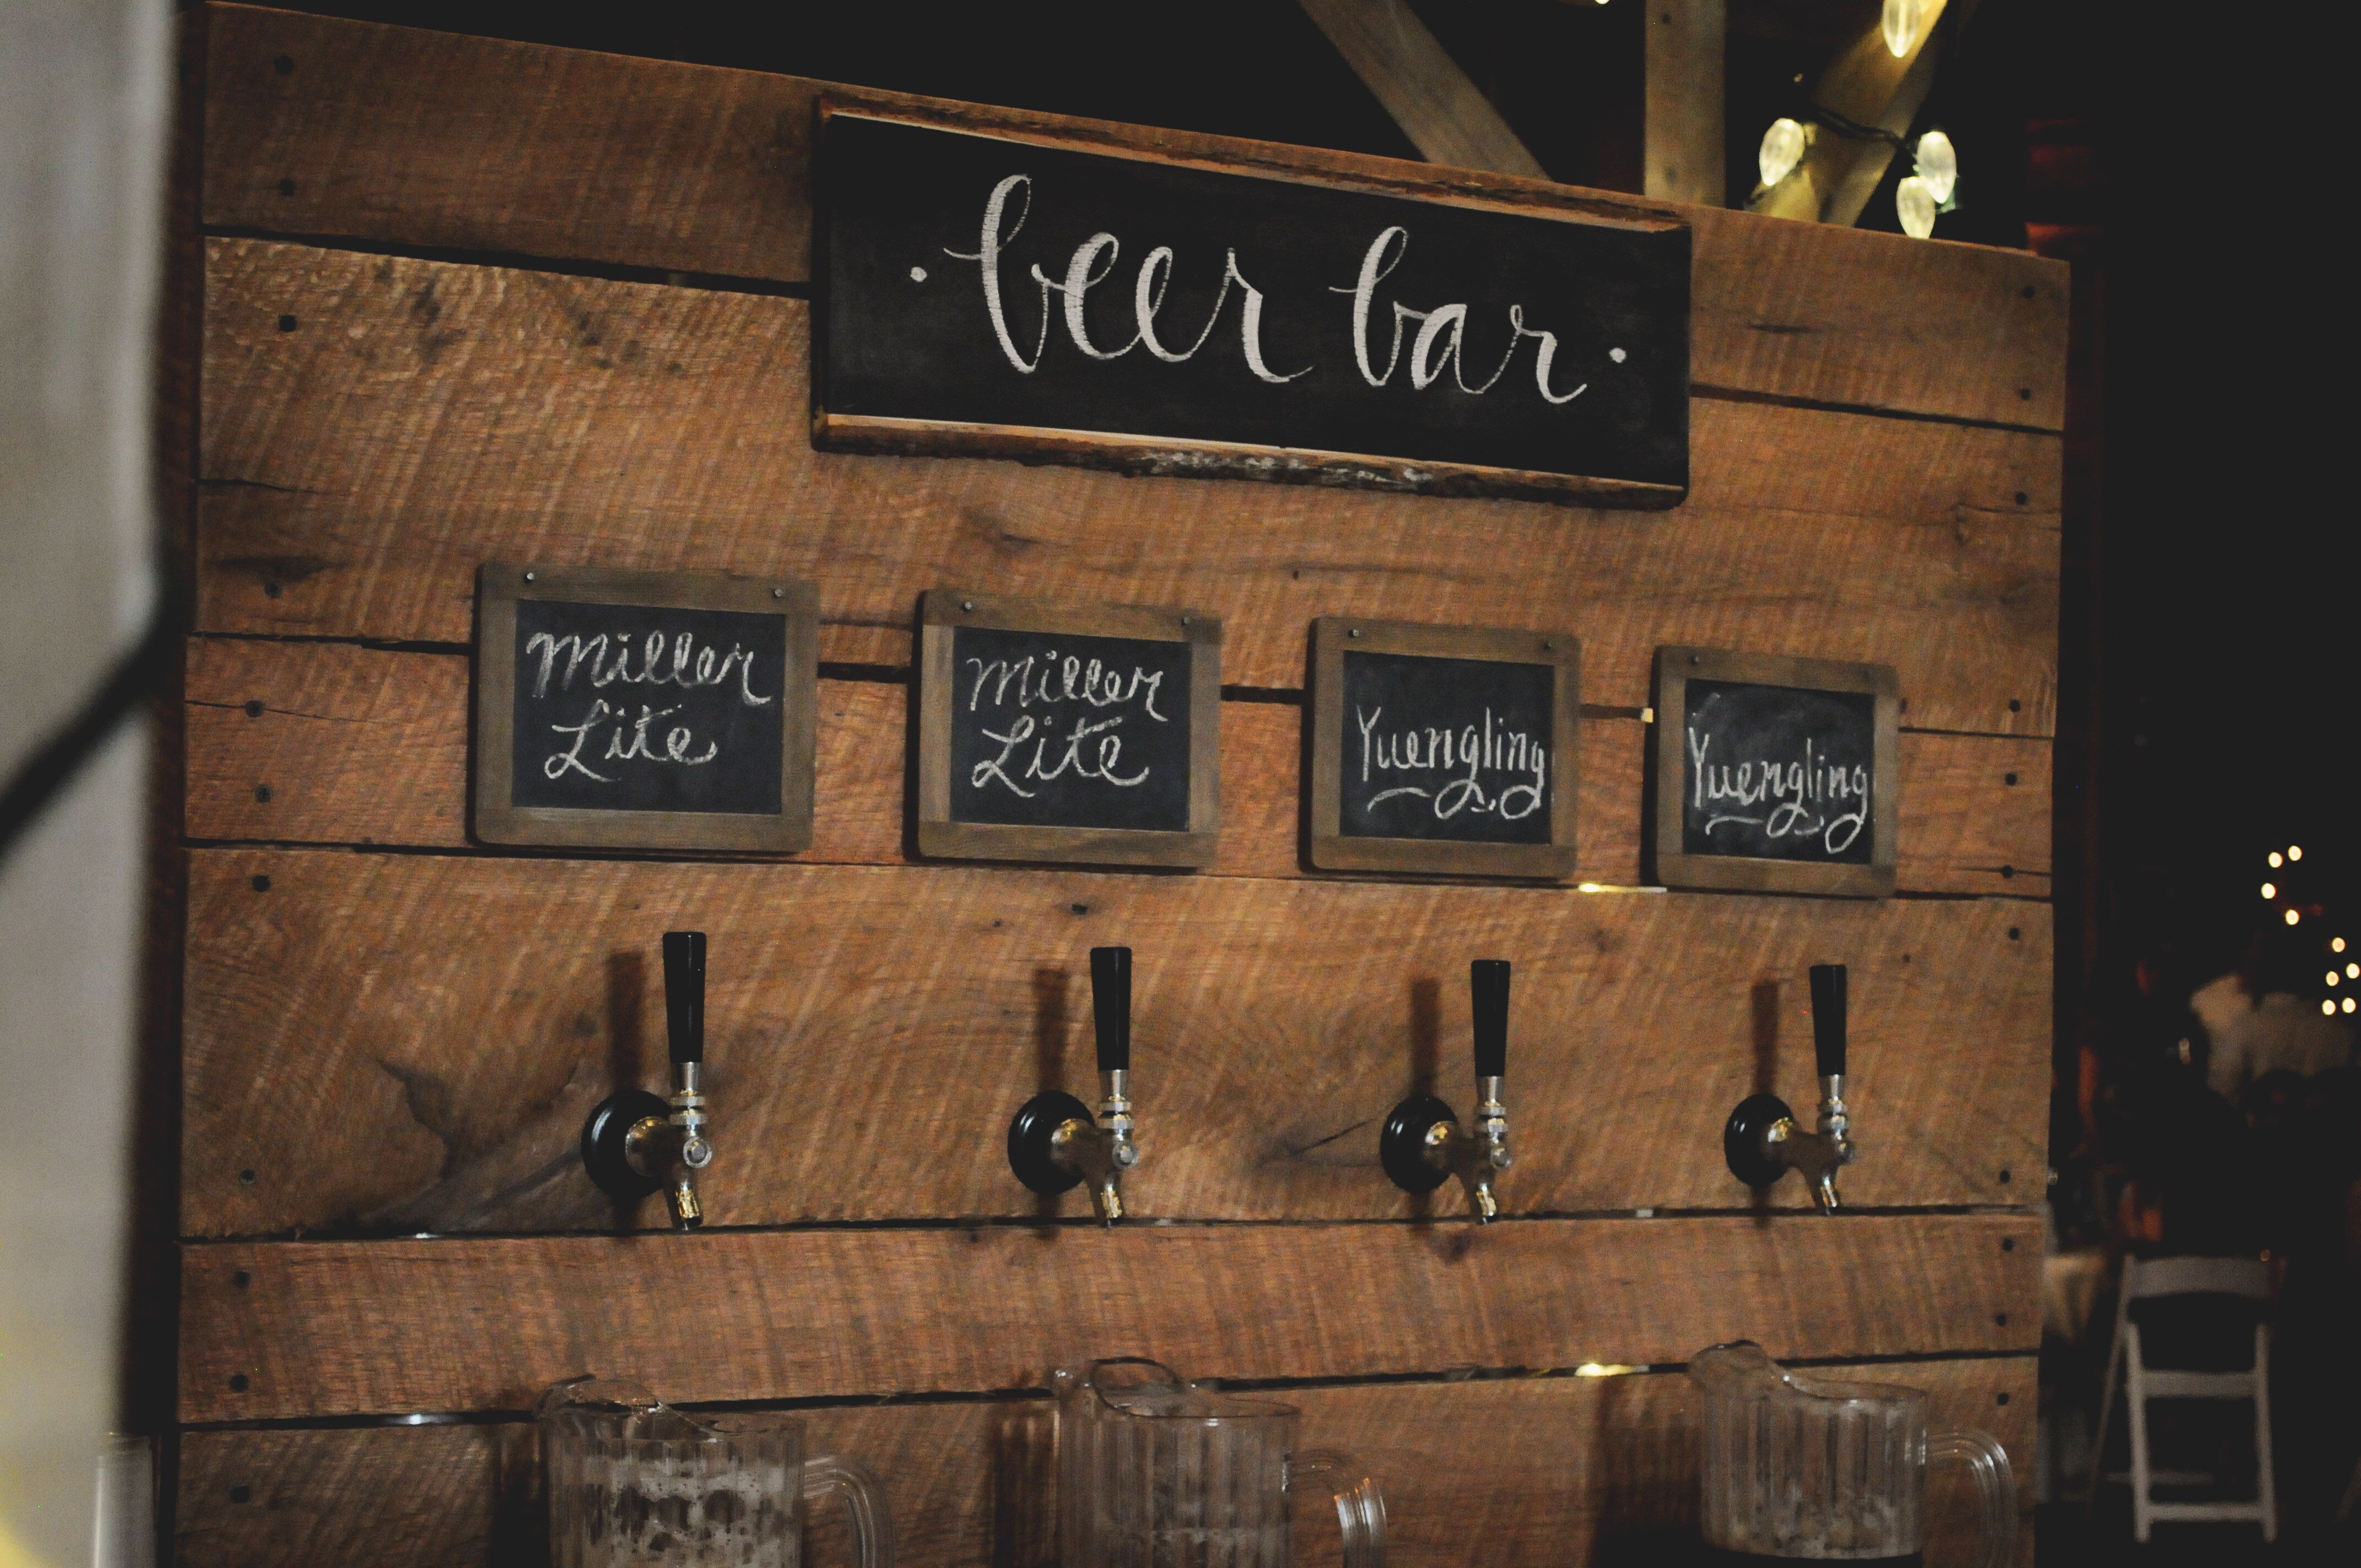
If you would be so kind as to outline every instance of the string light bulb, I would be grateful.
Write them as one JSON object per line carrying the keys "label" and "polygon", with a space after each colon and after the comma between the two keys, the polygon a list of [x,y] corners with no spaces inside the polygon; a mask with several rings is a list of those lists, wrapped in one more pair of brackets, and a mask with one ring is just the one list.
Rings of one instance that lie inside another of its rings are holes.
{"label": "string light bulb", "polygon": [[2302,857],[2302,851],[2300,846],[2290,845],[2286,852],[2288,860],[2292,862],[2300,861]]}
{"label": "string light bulb", "polygon": [[1959,172],[1957,151],[1947,134],[1938,128],[1923,134],[1916,147],[1915,171],[1927,184],[1938,208],[1951,200]]}
{"label": "string light bulb", "polygon": [[1927,181],[1921,177],[1914,174],[1902,180],[1897,186],[1895,199],[1897,214],[1902,227],[1909,236],[1924,239],[1932,235],[1939,203]]}
{"label": "string light bulb", "polygon": [[1882,30],[1884,41],[1891,54],[1897,59],[1905,57],[1917,35],[1923,12],[1923,0],[1883,0]]}
{"label": "string light bulb", "polygon": [[2355,1000],[2350,997],[2345,997],[2340,1004],[2341,1011],[2346,1014],[2352,1014],[2357,1009]]}
{"label": "string light bulb", "polygon": [[2336,1005],[2334,1001],[2324,999],[2322,1003],[2321,1007],[2324,1015],[2334,1016],[2337,1010]]}
{"label": "string light bulb", "polygon": [[2340,984],[2343,977],[2339,971],[2332,969],[2326,974],[2326,984],[2333,988]]}
{"label": "string light bulb", "polygon": [[2283,857],[2277,850],[2268,853],[2267,860],[2268,866],[2275,870],[2280,868],[2283,863]]}
{"label": "string light bulb", "polygon": [[2330,948],[2333,952],[2341,953],[2345,950],[2345,942],[2343,938],[2338,937],[2331,939]]}
{"label": "string light bulb", "polygon": [[[2345,970],[2345,977],[2353,979],[2361,979],[2361,964],[2348,963]],[[2338,950],[2342,950],[2342,944],[2341,939],[2336,945]]]}
{"label": "string light bulb", "polygon": [[2276,898],[2278,890],[2273,883],[2266,882],[2261,884],[2261,896],[2268,901]]}
{"label": "string light bulb", "polygon": [[1803,126],[1792,117],[1782,117],[1773,122],[1764,134],[1758,151],[1758,168],[1763,184],[1767,187],[1778,185],[1797,166],[1806,148],[1806,138]]}
{"label": "string light bulb", "polygon": [[2284,923],[2290,927],[2299,924],[2301,916],[2297,910],[2290,908],[2284,913]]}

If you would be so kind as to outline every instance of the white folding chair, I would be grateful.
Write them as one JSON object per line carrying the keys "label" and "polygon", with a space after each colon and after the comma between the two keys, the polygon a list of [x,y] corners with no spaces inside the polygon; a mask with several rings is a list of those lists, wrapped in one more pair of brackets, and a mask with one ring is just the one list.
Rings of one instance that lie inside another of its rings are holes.
{"label": "white folding chair", "polygon": [[[2133,1300],[2205,1293],[2266,1301],[2270,1298],[2268,1271],[2260,1261],[2229,1258],[2126,1259],[2116,1316],[2115,1339],[2105,1375],[2091,1487],[2095,1495],[2120,1370],[2126,1397],[2132,1464],[2127,1478],[2121,1472],[2104,1478],[2130,1480],[2136,1540],[2147,1543],[2155,1520],[2258,1521],[2266,1542],[2276,1540],[2276,1507],[2268,1396],[2268,1325],[2255,1324],[2252,1368],[2220,1373],[2149,1367],[2145,1360],[2140,1324],[2129,1313]],[[2147,1402],[2158,1398],[2251,1400],[2254,1409],[2258,1493],[2254,1501],[2155,1502],[2155,1485],[2199,1485],[2214,1480],[2209,1473],[2153,1470],[2149,1455]]]}

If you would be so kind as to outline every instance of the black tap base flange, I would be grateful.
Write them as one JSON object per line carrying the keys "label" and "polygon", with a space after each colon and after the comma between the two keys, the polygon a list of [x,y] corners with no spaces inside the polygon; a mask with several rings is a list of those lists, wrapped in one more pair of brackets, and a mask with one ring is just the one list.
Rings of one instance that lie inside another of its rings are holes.
{"label": "black tap base flange", "polygon": [[1051,1140],[1058,1127],[1073,1119],[1095,1127],[1094,1116],[1080,1100],[1063,1091],[1051,1091],[1037,1094],[1017,1112],[1010,1125],[1007,1141],[1008,1158],[1012,1170],[1025,1186],[1036,1193],[1051,1196],[1071,1190],[1082,1180],[1082,1175],[1054,1159]]}
{"label": "black tap base flange", "polygon": [[1389,1116],[1380,1135],[1380,1157],[1383,1168],[1398,1188],[1416,1195],[1434,1191],[1447,1178],[1447,1173],[1425,1159],[1426,1135],[1437,1122],[1458,1123],[1451,1105],[1433,1095],[1414,1095],[1398,1103]]}
{"label": "black tap base flange", "polygon": [[660,1190],[663,1184],[634,1168],[628,1158],[626,1142],[631,1129],[648,1116],[665,1121],[670,1113],[669,1102],[644,1089],[622,1089],[598,1105],[585,1124],[580,1145],[581,1158],[588,1174],[599,1189],[619,1203],[634,1203]]}
{"label": "black tap base flange", "polygon": [[1790,1105],[1775,1094],[1753,1094],[1735,1107],[1725,1126],[1724,1155],[1730,1170],[1741,1183],[1757,1190],[1766,1189],[1776,1182],[1788,1168],[1771,1159],[1764,1152],[1763,1134],[1779,1120],[1794,1120]]}

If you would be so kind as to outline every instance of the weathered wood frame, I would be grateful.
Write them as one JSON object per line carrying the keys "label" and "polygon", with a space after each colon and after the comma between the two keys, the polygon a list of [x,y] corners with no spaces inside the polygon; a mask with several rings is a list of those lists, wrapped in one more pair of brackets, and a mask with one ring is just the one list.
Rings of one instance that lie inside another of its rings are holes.
{"label": "weathered wood frame", "polygon": [[[817,334],[812,359],[812,440],[821,449],[898,455],[961,455],[1055,461],[1133,474],[1292,482],[1446,496],[1498,496],[1586,506],[1661,510],[1677,506],[1687,497],[1686,461],[1681,485],[1550,473],[1416,458],[1152,435],[969,423],[831,412],[826,405],[824,335]],[[1371,193],[1587,226],[1657,232],[1689,228],[1674,209],[1579,210],[1561,202],[1519,201],[1504,193],[1471,194],[1463,180],[1441,171],[1431,179],[1373,178],[1326,166],[1285,168],[1178,151],[1150,131],[1108,126],[1090,137],[1047,132],[1021,115],[981,106],[888,108],[824,94],[816,105],[820,165],[824,168],[826,129],[837,116],[858,117],[1016,143],[1237,176],[1246,179]],[[824,312],[830,292],[825,274],[825,194],[815,203],[814,295]]]}
{"label": "weathered wood frame", "polygon": [[[1667,887],[1883,898],[1895,891],[1899,784],[1899,677],[1891,666],[1667,645],[1657,650],[1654,673],[1654,735],[1650,825],[1643,839],[1650,875]],[[1866,864],[1819,864],[1746,857],[1698,856],[1682,852],[1684,750],[1687,684],[1691,679],[1870,695],[1874,697],[1870,861]]]}
{"label": "weathered wood frame", "polygon": [[[1579,779],[1581,645],[1573,634],[1323,616],[1313,623],[1308,735],[1310,787],[1305,816],[1306,853],[1311,864],[1319,869],[1563,880],[1576,868],[1576,821]],[[1342,830],[1344,718],[1344,657],[1347,651],[1550,666],[1553,671],[1549,842],[1531,844],[1346,836]]]}
{"label": "weathered wood frame", "polygon": [[[479,568],[474,674],[472,834],[481,843],[520,846],[763,852],[801,852],[812,844],[818,595],[811,583],[711,575],[485,564]],[[642,811],[517,806],[512,802],[516,607],[519,600],[582,602],[650,608],[730,611],[777,617],[785,622],[782,718],[781,806],[776,814]]]}
{"label": "weathered wood frame", "polygon": [[[919,854],[939,858],[1203,868],[1213,864],[1218,841],[1222,620],[1194,609],[1174,607],[1062,603],[938,588],[924,595],[920,619],[917,837]],[[1189,828],[1187,832],[974,823],[953,820],[950,810],[950,765],[953,697],[953,631],[961,628],[1169,641],[1191,645]]]}

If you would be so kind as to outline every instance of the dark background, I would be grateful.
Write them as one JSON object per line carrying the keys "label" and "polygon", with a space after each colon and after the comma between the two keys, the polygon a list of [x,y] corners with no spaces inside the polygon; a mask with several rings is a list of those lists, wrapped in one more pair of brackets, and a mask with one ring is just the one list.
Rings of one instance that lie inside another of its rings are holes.
{"label": "dark background", "polygon": [[[2337,476],[2345,459],[2345,206],[2342,12],[2325,7],[2136,5],[2125,0],[1952,0],[1937,82],[1920,119],[1951,132],[1963,166],[1960,210],[1940,219],[1938,237],[2037,248],[2076,265],[2057,797],[2060,1044],[2067,1050],[2125,982],[2134,951],[2163,945],[2191,979],[2223,969],[2260,916],[2265,851],[2297,842],[2306,858],[2278,883],[2334,928],[2349,905],[2356,846],[2340,763],[2348,751],[2353,522]],[[616,11],[445,0],[352,0],[302,7],[390,22],[806,75],[1049,111],[1410,157],[1413,149],[1313,26],[1286,0],[1201,0],[1182,8],[1044,0],[875,0],[858,7],[672,5]],[[1633,0],[1413,0],[1419,14],[1556,179],[1636,190],[1641,168],[1643,9]],[[1731,199],[1749,191],[1761,129],[1876,10],[1874,0],[1730,0],[1728,83]],[[1890,230],[1899,160],[1862,222]]]}

